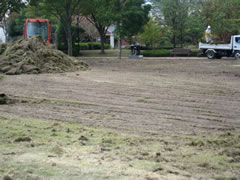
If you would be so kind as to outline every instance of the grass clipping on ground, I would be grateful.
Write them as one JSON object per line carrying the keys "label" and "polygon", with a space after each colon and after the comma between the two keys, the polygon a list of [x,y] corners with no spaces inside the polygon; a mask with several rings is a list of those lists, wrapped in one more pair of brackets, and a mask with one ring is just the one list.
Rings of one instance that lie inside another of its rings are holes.
{"label": "grass clipping on ground", "polygon": [[46,120],[30,119],[15,117],[9,117],[0,114],[0,179],[37,179],[41,180],[48,179],[109,179],[155,180],[174,179],[238,179],[240,176],[239,170],[240,164],[240,136],[238,132],[222,132],[205,137],[199,136],[174,136],[170,138],[159,135],[145,137],[108,131],[109,130],[90,128],[75,124]]}
{"label": "grass clipping on ground", "polygon": [[86,63],[77,61],[76,59],[67,55],[60,51],[53,48],[52,46],[46,45],[42,37],[40,36],[36,36],[28,40],[20,40],[8,46],[4,46],[6,50],[2,50],[2,56],[0,56],[0,72],[9,75],[26,74],[49,73],[54,73],[69,72],[79,70],[86,70],[88,66]]}

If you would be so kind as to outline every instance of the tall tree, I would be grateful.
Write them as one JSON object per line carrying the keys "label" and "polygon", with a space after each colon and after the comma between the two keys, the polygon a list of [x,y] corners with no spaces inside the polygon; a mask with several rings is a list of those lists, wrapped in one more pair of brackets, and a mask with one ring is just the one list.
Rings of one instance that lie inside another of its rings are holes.
{"label": "tall tree", "polygon": [[23,0],[1,0],[0,3],[0,22],[2,22],[2,21],[5,17],[7,13],[16,12],[17,12],[22,8],[23,8],[25,4]]}
{"label": "tall tree", "polygon": [[2,28],[5,35],[7,35],[6,30],[6,15],[11,13],[14,12],[19,12],[25,5],[26,1],[20,0],[1,0],[0,3],[0,28]]}
{"label": "tall tree", "polygon": [[42,7],[44,10],[45,14],[49,14],[49,16],[52,16],[53,15],[58,18],[59,21],[64,25],[64,29],[68,44],[68,55],[72,56],[72,29],[71,31],[72,18],[75,14],[76,15],[79,9],[79,5],[82,0],[43,0]]}
{"label": "tall tree", "polygon": [[[150,5],[146,5],[144,0],[116,0],[117,4],[116,12],[114,13],[116,18],[117,25],[121,24],[121,32],[124,39],[131,43],[132,39],[132,36],[134,36],[138,34],[142,29],[143,31],[143,26],[148,23],[149,19],[149,12],[151,8],[151,6]],[[116,29],[120,28],[118,25]],[[119,8],[117,7],[120,6]]]}
{"label": "tall tree", "polygon": [[153,49],[154,44],[158,43],[162,37],[163,35],[163,28],[154,22],[153,19],[150,19],[148,23],[143,27],[143,32],[138,35],[138,39],[144,42],[145,42],[145,44],[150,46]]}
{"label": "tall tree", "polygon": [[240,8],[240,1],[238,0],[208,0],[203,2],[202,1],[203,6],[202,11],[203,17],[205,18],[206,26],[209,25],[211,26],[212,32],[216,39],[222,41],[227,42],[230,38],[231,35],[240,33],[240,16],[239,12]]}
{"label": "tall tree", "polygon": [[187,36],[187,40],[191,41],[192,44],[195,45],[200,41],[203,36],[205,30],[205,26],[206,27],[208,26],[204,24],[203,16],[202,18],[201,13],[202,4],[201,4],[203,0],[196,0],[192,2],[191,1],[189,8],[189,15],[186,24],[186,29],[185,31]]}
{"label": "tall tree", "polygon": [[121,60],[121,40],[124,39],[131,43],[133,41],[132,37],[137,35],[143,28],[143,27],[148,21],[149,20],[148,15],[151,8],[151,6],[150,5],[146,5],[144,0],[114,0],[114,6],[113,11],[114,17],[114,21],[116,25],[116,31],[119,37],[119,41],[118,45],[119,51],[119,57]]}
{"label": "tall tree", "polygon": [[178,35],[180,37],[178,38],[182,46],[184,42],[184,36],[186,25],[187,20],[189,11],[189,0],[155,0],[153,1],[155,5],[155,6],[159,8],[160,12],[157,14],[160,14],[164,17],[160,19],[165,23],[165,24],[171,28],[173,33],[172,40],[174,46],[175,48],[177,43],[177,39]]}
{"label": "tall tree", "polygon": [[109,26],[113,24],[113,17],[114,15],[112,10],[113,8],[113,0],[85,0],[81,2],[81,12],[96,28],[100,36],[101,40],[101,53],[104,53],[104,45],[106,37],[106,33],[109,27]]}

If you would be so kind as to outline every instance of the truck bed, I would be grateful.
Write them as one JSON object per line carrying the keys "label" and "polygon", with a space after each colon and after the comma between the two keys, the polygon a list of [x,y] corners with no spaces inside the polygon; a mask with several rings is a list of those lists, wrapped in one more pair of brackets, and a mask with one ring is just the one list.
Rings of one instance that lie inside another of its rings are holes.
{"label": "truck bed", "polygon": [[220,49],[229,50],[227,49],[231,50],[232,48],[231,42],[230,44],[211,44],[203,43],[199,43],[199,49]]}

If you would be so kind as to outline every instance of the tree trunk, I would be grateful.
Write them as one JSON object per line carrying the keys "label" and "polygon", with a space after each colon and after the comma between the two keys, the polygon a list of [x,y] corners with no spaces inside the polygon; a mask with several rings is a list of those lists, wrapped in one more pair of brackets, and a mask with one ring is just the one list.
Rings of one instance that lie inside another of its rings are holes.
{"label": "tree trunk", "polygon": [[79,30],[80,26],[79,14],[77,17],[77,23],[78,27],[77,34],[78,32],[77,38],[78,46],[78,50],[77,55],[79,55],[80,51],[80,28]]}
{"label": "tree trunk", "polygon": [[68,49],[68,55],[71,56],[72,56],[72,39],[71,26],[68,25],[67,30],[67,35]]}
{"label": "tree trunk", "polygon": [[181,28],[181,48],[183,48],[184,44],[184,30],[185,29]]}
{"label": "tree trunk", "polygon": [[121,59],[122,53],[122,43],[121,36],[118,41],[118,58]]}
{"label": "tree trunk", "polygon": [[66,3],[66,23],[65,21],[66,27],[66,32],[68,44],[68,55],[71,56],[72,56],[72,38],[71,25],[72,21],[71,12],[70,13],[71,9],[71,0],[67,0]]}
{"label": "tree trunk", "polygon": [[176,31],[174,29],[173,36],[173,45],[175,49],[176,47]]}
{"label": "tree trunk", "polygon": [[105,53],[104,49],[105,37],[104,29],[100,30],[99,34],[100,32],[101,42],[101,54],[104,54]]}

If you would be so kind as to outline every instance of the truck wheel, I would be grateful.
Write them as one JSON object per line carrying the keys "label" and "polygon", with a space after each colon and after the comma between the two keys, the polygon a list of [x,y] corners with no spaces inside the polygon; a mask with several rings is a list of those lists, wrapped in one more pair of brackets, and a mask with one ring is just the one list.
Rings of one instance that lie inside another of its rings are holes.
{"label": "truck wheel", "polygon": [[235,58],[236,60],[240,60],[240,51],[237,51],[235,54]]}
{"label": "truck wheel", "polygon": [[210,50],[207,52],[207,55],[208,59],[214,59],[216,55],[214,51]]}

